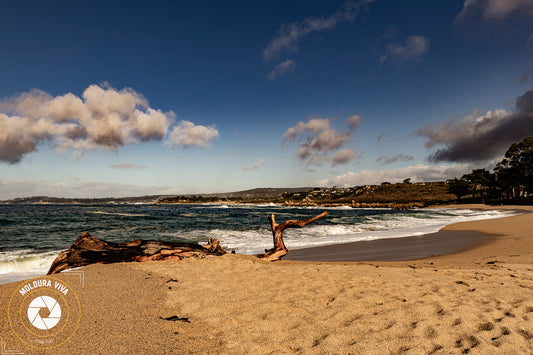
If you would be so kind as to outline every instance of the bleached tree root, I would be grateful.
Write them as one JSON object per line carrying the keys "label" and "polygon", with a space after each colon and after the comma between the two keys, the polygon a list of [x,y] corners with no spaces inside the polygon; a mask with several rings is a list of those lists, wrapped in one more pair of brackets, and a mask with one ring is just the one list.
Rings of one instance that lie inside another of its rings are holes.
{"label": "bleached tree root", "polygon": [[157,260],[180,260],[186,257],[205,257],[211,255],[221,255],[226,253],[217,240],[213,238],[209,239],[208,244],[203,246],[190,243],[168,242],[138,239],[128,243],[116,243],[104,241],[97,238],[84,231],[77,239],[68,250],[62,252],[53,262],[48,272],[48,275],[55,274],[67,269],[83,266],[95,263],[138,262]]}
{"label": "bleached tree root", "polygon": [[283,239],[283,231],[288,228],[300,228],[317,220],[328,215],[330,212],[324,212],[320,214],[308,219],[304,220],[288,220],[281,224],[276,224],[274,215],[267,215],[267,217],[270,222],[273,235],[273,242],[274,246],[272,249],[266,250],[264,256],[263,254],[262,259],[269,261],[275,261],[279,260],[288,253],[288,249],[285,245]]}
{"label": "bleached tree root", "polygon": [[[221,255],[228,253],[220,246],[220,241],[210,238],[208,244],[202,246],[197,244],[174,242],[168,242],[138,239],[127,243],[117,243],[101,240],[84,231],[77,239],[70,248],[60,254],[54,261],[48,271],[48,275],[55,274],[70,268],[85,266],[90,264],[99,263],[134,262],[140,262],[158,260],[180,260],[187,257],[203,257]],[[276,224],[274,214],[267,216],[271,224],[274,247],[266,252],[262,257],[264,260],[271,261],[279,260],[289,252],[283,241],[283,231],[288,228],[300,228],[329,214],[327,211],[306,220],[289,220],[281,224]]]}

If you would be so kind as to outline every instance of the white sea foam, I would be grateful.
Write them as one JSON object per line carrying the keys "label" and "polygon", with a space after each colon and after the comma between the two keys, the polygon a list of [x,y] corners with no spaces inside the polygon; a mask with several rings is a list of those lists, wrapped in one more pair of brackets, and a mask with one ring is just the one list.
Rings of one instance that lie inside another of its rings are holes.
{"label": "white sea foam", "polygon": [[0,252],[0,284],[18,281],[34,277],[45,275],[53,262],[60,252],[61,251],[55,251],[39,252],[28,249]]}
{"label": "white sea foam", "polygon": [[[517,213],[506,211],[490,211],[443,209],[432,209],[429,216],[419,217],[411,215],[399,215],[382,219],[374,216],[362,222],[353,224],[315,225],[309,225],[301,229],[288,229],[284,235],[285,244],[290,248],[300,248],[332,244],[390,238],[397,238],[421,235],[437,232],[446,225],[461,222],[506,217]],[[198,230],[187,237],[194,239],[207,236],[217,238],[226,249],[235,249],[237,253],[248,254],[256,254],[264,252],[264,250],[273,247],[271,233],[267,228],[259,230],[240,231],[219,229],[207,230]]]}

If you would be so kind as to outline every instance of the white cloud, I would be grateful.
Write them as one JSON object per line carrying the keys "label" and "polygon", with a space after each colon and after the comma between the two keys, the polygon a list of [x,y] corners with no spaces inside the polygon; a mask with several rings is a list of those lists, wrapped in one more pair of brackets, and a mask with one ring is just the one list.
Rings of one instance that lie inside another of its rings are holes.
{"label": "white cloud", "polygon": [[423,36],[419,35],[414,35],[406,38],[405,42],[403,44],[397,43],[391,43],[386,46],[386,50],[387,54],[380,57],[380,64],[383,64],[389,57],[393,57],[398,58],[403,61],[417,59],[424,55],[428,51],[429,45],[429,40]]}
{"label": "white cloud", "polygon": [[180,121],[178,125],[174,127],[170,134],[166,143],[169,147],[180,146],[184,148],[194,146],[202,148],[207,147],[211,144],[211,142],[219,136],[219,133],[213,125],[208,127],[201,125],[196,125],[189,121]]}
{"label": "white cloud", "polygon": [[483,19],[487,21],[492,20],[501,20],[515,12],[519,12],[522,14],[526,14],[533,15],[533,1],[529,0],[465,0],[464,2],[462,11],[457,15],[456,19],[459,21],[466,21],[467,19],[477,15],[482,15]]}
{"label": "white cloud", "polygon": [[[339,7],[333,14],[316,17],[308,17],[301,21],[297,21],[286,24],[282,24],[276,36],[272,38],[267,46],[263,51],[262,55],[264,62],[269,62],[278,58],[283,54],[288,52],[293,54],[299,51],[298,44],[303,38],[314,33],[318,33],[330,30],[336,27],[339,23],[348,22],[352,22],[362,10],[366,9],[367,5],[377,0],[361,0],[357,1],[349,0],[339,6]],[[289,71],[294,69],[296,63],[291,59],[287,59],[276,66],[266,77],[270,80],[274,80],[278,77],[285,74]]]}
{"label": "white cloud", "polygon": [[356,154],[356,152],[352,149],[343,149],[345,150],[341,150],[334,155],[331,159],[332,163],[332,166],[344,165],[349,163],[350,162],[355,158]]}
{"label": "white cloud", "polygon": [[145,165],[138,165],[130,163],[124,163],[120,164],[117,164],[109,166],[112,168],[119,169],[131,169],[133,168],[141,170],[141,169],[145,169],[148,167]]}
{"label": "white cloud", "polygon": [[384,155],[379,157],[376,161],[377,162],[383,164],[383,165],[390,164],[394,163],[398,161],[410,161],[414,160],[414,157],[410,155],[405,155],[401,153],[395,155],[391,157],[387,156]]}
{"label": "white cloud", "polygon": [[32,126],[30,122],[27,118],[14,116],[12,117],[0,113],[0,160],[1,160],[11,163],[16,163],[20,161],[23,155],[28,154],[34,151],[39,143],[47,139],[48,135],[45,133],[39,133],[32,129]]}
{"label": "white cloud", "polygon": [[[305,122],[300,121],[296,126],[288,128],[283,137],[283,143],[295,142],[299,143],[296,153],[297,157],[302,163],[320,165],[327,160],[338,164],[343,163],[347,163],[346,159],[349,155],[346,150],[335,159],[329,155],[349,143],[351,137],[348,132],[341,132],[331,128],[331,121],[327,118],[312,118]],[[354,153],[352,158],[356,155]]]}
{"label": "white cloud", "polygon": [[267,76],[267,78],[271,80],[275,80],[278,76],[284,75],[289,71],[291,71],[296,65],[293,59],[288,59],[276,66]]}
{"label": "white cloud", "polygon": [[361,117],[358,115],[353,115],[347,119],[346,122],[347,125],[349,129],[353,130],[361,126]]}
{"label": "white cloud", "polygon": [[39,145],[48,141],[61,150],[74,149],[78,151],[96,149],[116,150],[119,146],[152,140],[162,140],[174,116],[172,112],[165,113],[149,107],[146,98],[129,88],[117,90],[107,86],[91,85],[83,93],[81,98],[71,93],[55,97],[37,89],[3,100],[0,105],[0,160],[10,163],[18,163],[25,155],[37,150]]}
{"label": "white cloud", "polygon": [[325,119],[317,118],[312,118],[307,122],[300,121],[295,127],[289,128],[285,133],[283,138],[285,139],[292,140],[296,139],[299,135],[307,131],[315,135],[319,133],[330,129],[330,120],[326,118]]}
{"label": "white cloud", "polygon": [[[332,14],[328,16],[313,17],[309,17],[299,22],[294,22],[287,24],[282,24],[277,34],[269,43],[263,51],[263,60],[269,62],[277,58],[282,54],[286,52],[294,53],[298,52],[298,42],[308,35],[333,29],[341,22],[352,22],[362,9],[368,4],[376,0],[361,0],[357,2],[353,1],[346,1]],[[274,80],[278,77],[285,74],[289,71],[294,69],[296,63],[291,59],[287,59],[276,66],[266,77],[270,80]]]}
{"label": "white cloud", "polygon": [[[0,101],[0,160],[12,164],[18,163],[26,155],[38,150],[39,145],[48,142],[60,150],[74,149],[74,156],[80,157],[82,151],[99,149],[116,150],[121,146],[149,141],[159,141],[163,140],[176,116],[172,111],[164,112],[150,107],[147,100],[140,94],[129,88],[118,90],[106,84],[89,86],[80,97],[70,93],[54,97],[40,90],[36,89]],[[182,121],[173,129],[168,141],[172,145],[205,147],[209,145],[210,141],[219,135],[215,128],[196,125],[188,121]]]}
{"label": "white cloud", "polygon": [[262,157],[261,159],[251,166],[247,166],[242,169],[245,171],[257,171],[260,167],[265,166],[269,163],[264,159]]}
{"label": "white cloud", "polygon": [[263,51],[263,60],[269,61],[275,58],[285,51],[298,52],[298,42],[306,36],[316,32],[320,32],[330,30],[342,22],[352,22],[364,6],[376,0],[362,0],[357,2],[352,1],[348,1],[344,3],[332,14],[328,16],[314,17],[309,17],[299,22],[294,22],[287,24],[283,24],[279,30],[277,36],[272,39]]}
{"label": "white cloud", "polygon": [[461,176],[471,171],[471,166],[466,164],[450,166],[430,166],[419,164],[412,166],[388,170],[378,171],[374,171],[364,170],[358,173],[352,172],[334,177],[318,181],[313,185],[320,186],[329,187],[333,186],[346,187],[364,185],[380,184],[385,181],[393,183],[402,181],[409,177],[413,182],[428,181],[441,181]]}

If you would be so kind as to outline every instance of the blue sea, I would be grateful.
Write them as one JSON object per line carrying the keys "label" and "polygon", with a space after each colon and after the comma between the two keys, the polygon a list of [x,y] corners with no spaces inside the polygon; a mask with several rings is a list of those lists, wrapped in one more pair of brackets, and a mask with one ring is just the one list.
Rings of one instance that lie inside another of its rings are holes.
{"label": "blue sea", "polygon": [[385,209],[355,209],[348,207],[287,207],[271,205],[164,205],[152,204],[62,205],[36,204],[32,205],[0,205],[0,284],[44,275],[57,255],[71,245],[82,232],[86,231],[98,238],[116,242],[125,242],[140,238],[173,241],[182,241],[204,243],[211,237],[218,239],[224,248],[242,254],[256,254],[272,247],[272,236],[266,214],[274,213],[278,223],[290,219],[305,219],[325,211],[331,214],[301,229],[290,229],[285,232],[284,240],[289,249],[357,241],[387,238],[399,238],[436,232],[445,225],[458,222],[503,217],[514,213],[507,211],[485,211],[457,209],[419,209],[404,211]]}

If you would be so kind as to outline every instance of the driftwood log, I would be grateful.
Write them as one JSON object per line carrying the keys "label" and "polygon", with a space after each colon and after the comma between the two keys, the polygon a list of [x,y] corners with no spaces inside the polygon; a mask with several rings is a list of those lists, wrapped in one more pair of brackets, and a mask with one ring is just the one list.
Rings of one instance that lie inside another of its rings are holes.
{"label": "driftwood log", "polygon": [[[77,239],[68,250],[62,252],[54,261],[48,271],[48,275],[55,274],[67,269],[98,263],[135,262],[158,260],[180,260],[187,257],[204,257],[212,255],[222,255],[227,253],[220,245],[219,241],[213,238],[209,239],[208,244],[202,246],[197,244],[176,242],[168,242],[138,239],[127,243],[117,243],[101,240],[84,231]],[[262,257],[264,260],[271,261],[279,260],[289,252],[283,241],[283,231],[288,228],[300,228],[329,214],[324,212],[316,216],[305,220],[288,220],[281,224],[277,224],[273,214],[267,216],[271,224],[274,247],[266,252]]]}
{"label": "driftwood log", "polygon": [[218,240],[211,238],[206,246],[189,243],[155,241],[138,239],[128,243],[116,243],[104,241],[97,238],[84,231],[77,239],[68,250],[64,251],[54,260],[48,272],[48,275],[55,274],[67,269],[97,263],[107,263],[160,260],[180,260],[186,257],[205,257],[209,255],[221,255],[227,253],[222,248]]}
{"label": "driftwood log", "polygon": [[308,219],[304,220],[288,220],[281,224],[276,224],[274,214],[267,215],[269,222],[270,220],[273,237],[273,242],[274,246],[272,249],[266,250],[262,258],[269,261],[275,261],[279,260],[288,253],[288,249],[285,245],[283,241],[283,231],[288,228],[300,228],[321,218],[329,214],[329,212],[324,212],[320,214]]}

